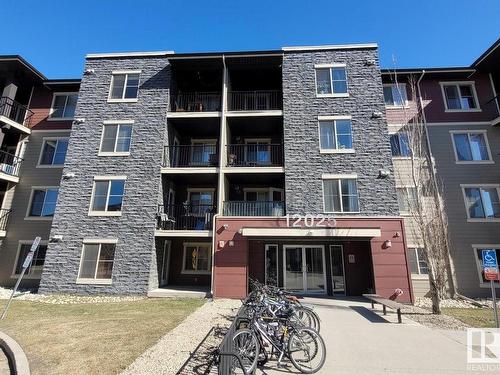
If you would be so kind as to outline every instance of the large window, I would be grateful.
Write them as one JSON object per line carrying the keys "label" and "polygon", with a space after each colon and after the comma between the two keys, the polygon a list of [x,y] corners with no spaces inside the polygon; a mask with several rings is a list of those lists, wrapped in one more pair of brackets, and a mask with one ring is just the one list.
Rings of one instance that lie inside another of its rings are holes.
{"label": "large window", "polygon": [[429,272],[427,263],[425,260],[424,248],[417,248],[409,247],[407,250],[408,257],[411,273],[415,275],[427,275]]}
{"label": "large window", "polygon": [[[495,245],[494,247],[491,245],[473,245],[476,259],[477,269],[479,275],[480,285],[490,286],[490,281],[485,279],[483,267],[482,256],[482,250],[493,250],[496,252],[497,262],[500,260],[500,245]],[[494,281],[497,288],[500,284],[500,281]],[[499,265],[500,267],[500,264],[496,264]]]}
{"label": "large window", "polygon": [[30,203],[27,217],[36,218],[49,218],[53,217],[55,210],[57,201],[58,193],[58,188],[40,187],[34,187],[31,194],[31,199]]}
{"label": "large window", "polygon": [[325,212],[358,212],[359,208],[357,186],[357,182],[355,178],[329,178],[327,179],[323,178],[324,208]]}
{"label": "large window", "polygon": [[337,95],[342,96],[346,96],[348,92],[347,81],[346,69],[345,65],[322,65],[316,66],[316,91],[318,96],[333,96]]}
{"label": "large window", "polygon": [[417,189],[414,187],[397,187],[396,192],[397,190],[397,197],[400,213],[407,214],[413,210],[416,207],[418,198],[417,193]]}
{"label": "large window", "polygon": [[465,200],[468,218],[471,219],[488,220],[492,220],[500,218],[499,186],[495,185],[485,185],[476,187],[466,186],[462,186],[464,193]]}
{"label": "large window", "polygon": [[39,166],[62,166],[64,163],[67,150],[68,146],[68,138],[61,138],[59,139],[44,139],[41,155],[39,161]]}
{"label": "large window", "polygon": [[479,107],[476,93],[475,88],[473,83],[462,82],[452,83],[441,83],[445,102],[446,110],[451,111],[470,111],[479,110]]}
{"label": "large window", "polygon": [[391,135],[390,140],[392,156],[399,157],[407,157],[411,156],[411,151],[409,139],[408,134],[405,132],[401,131]]}
{"label": "large window", "polygon": [[52,107],[51,109],[49,119],[62,119],[66,120],[71,119],[74,117],[78,95],[75,93],[55,93],[53,99]]}
{"label": "large window", "polygon": [[405,106],[407,103],[407,97],[406,84],[388,84],[383,87],[384,98],[386,106]]}
{"label": "large window", "polygon": [[184,246],[183,262],[182,273],[203,274],[210,274],[211,258],[211,245],[208,243],[185,243]]}
{"label": "large window", "polygon": [[95,178],[91,206],[90,215],[100,215],[117,216],[121,215],[122,204],[124,193],[125,179],[124,177],[109,179],[111,178],[102,177],[104,178]]}
{"label": "large window", "polygon": [[470,131],[472,132],[453,131],[452,136],[455,152],[456,162],[474,162],[491,161],[491,157],[485,131]]}
{"label": "large window", "polygon": [[116,244],[115,240],[100,243],[96,241],[87,243],[84,241],[78,278],[80,282],[85,282],[85,280],[92,281],[97,281],[101,280],[110,282],[112,277],[112,272],[114,260]]}
{"label": "large window", "polygon": [[[47,243],[45,242],[40,244],[35,252],[30,266],[26,269],[25,277],[40,278],[46,255],[47,247]],[[23,266],[24,261],[32,246],[32,242],[22,241],[19,245],[19,249],[14,274],[18,275],[22,272]]]}
{"label": "large window", "polygon": [[139,81],[140,72],[136,71],[132,72],[114,72],[112,76],[110,93],[109,98],[110,101],[135,101],[138,95]]}
{"label": "large window", "polygon": [[118,123],[114,124],[110,123],[105,123],[103,127],[103,133],[100,148],[100,154],[106,154],[113,155],[126,154],[128,155],[130,151],[131,138],[132,132],[132,125],[129,121],[128,123]]}
{"label": "large window", "polygon": [[353,150],[351,119],[336,119],[335,120],[327,121],[321,120],[319,121],[320,137],[320,150],[326,152],[337,150]]}

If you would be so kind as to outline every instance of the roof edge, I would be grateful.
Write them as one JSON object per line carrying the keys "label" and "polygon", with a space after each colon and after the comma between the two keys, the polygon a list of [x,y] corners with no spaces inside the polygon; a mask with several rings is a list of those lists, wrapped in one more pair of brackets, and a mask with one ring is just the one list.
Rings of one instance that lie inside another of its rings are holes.
{"label": "roof edge", "polygon": [[86,55],[87,60],[88,59],[113,58],[122,57],[144,57],[151,56],[149,57],[159,56],[163,56],[172,55],[176,52],[172,51],[144,51],[142,52],[138,51],[136,52],[127,52],[105,53],[91,53]]}
{"label": "roof edge", "polygon": [[352,49],[369,49],[378,48],[378,43],[365,43],[363,44],[350,44],[328,45],[322,45],[300,46],[288,46],[282,47],[282,51],[304,51],[325,50],[329,50]]}
{"label": "roof edge", "polygon": [[451,73],[455,72],[457,73],[462,72],[467,73],[465,72],[472,73],[476,71],[476,68],[466,67],[449,67],[451,68],[443,67],[438,68],[430,67],[428,68],[399,68],[393,69],[385,68],[381,69],[381,74],[390,74],[395,72],[398,73],[421,73],[424,71],[427,73]]}
{"label": "roof edge", "polygon": [[500,46],[500,38],[499,38],[470,65],[473,67],[474,67],[478,65],[492,53],[496,49]]}
{"label": "roof edge", "polygon": [[47,77],[37,69],[21,56],[19,55],[0,55],[0,61],[4,60],[5,61],[12,60],[16,60],[18,61],[25,66],[30,70],[37,76],[42,80],[47,80]]}

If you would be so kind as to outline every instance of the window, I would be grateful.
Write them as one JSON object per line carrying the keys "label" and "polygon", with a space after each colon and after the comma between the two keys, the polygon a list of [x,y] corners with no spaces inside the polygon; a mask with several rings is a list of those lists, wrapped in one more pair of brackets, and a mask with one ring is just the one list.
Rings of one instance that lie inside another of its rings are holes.
{"label": "window", "polygon": [[321,66],[322,65],[316,67],[316,89],[317,95],[322,96],[336,96],[334,95],[346,96],[348,93],[347,84],[346,69],[345,65],[341,65]]}
{"label": "window", "polygon": [[202,243],[198,244],[194,243],[185,243],[184,246],[183,260],[183,264],[182,273],[205,274],[210,274],[211,258],[211,245],[207,243]]}
{"label": "window", "polygon": [[89,214],[115,216],[121,215],[122,204],[124,193],[125,177],[124,177],[110,179],[104,178],[95,178],[94,185],[91,209]]}
{"label": "window", "polygon": [[357,183],[355,178],[335,178],[331,179],[323,179],[324,203],[324,208],[325,212],[358,212],[359,210],[357,187]]}
{"label": "window", "polygon": [[[47,243],[40,243],[40,244],[34,254],[31,264],[27,269],[25,275],[26,276],[34,278],[40,278],[46,255],[47,247]],[[32,246],[32,242],[26,241],[22,241],[19,245],[18,255],[14,272],[14,275],[18,275],[22,272],[23,266],[24,261]]]}
{"label": "window", "polygon": [[118,123],[114,124],[110,123],[105,123],[103,127],[103,131],[100,149],[100,154],[124,154],[128,155],[130,151],[131,138],[132,130],[132,123]]}
{"label": "window", "polygon": [[72,119],[74,116],[78,95],[75,93],[63,93],[61,94],[54,94],[51,111],[49,118],[54,119]]}
{"label": "window", "polygon": [[[476,258],[476,264],[478,268],[479,279],[480,281],[480,285],[485,285],[490,286],[490,281],[485,279],[484,275],[482,257],[482,250],[493,250],[496,252],[497,262],[500,260],[500,246],[496,245],[473,245]],[[495,281],[493,282],[498,285],[495,286],[498,287],[500,283],[499,281]],[[500,265],[500,264],[496,264],[500,266]]]}
{"label": "window", "polygon": [[210,165],[216,160],[217,146],[216,147],[217,141],[215,140],[207,140],[191,139],[191,146],[190,165]]}
{"label": "window", "polygon": [[41,155],[39,161],[39,166],[62,166],[64,163],[67,150],[68,146],[68,141],[67,137],[62,139],[44,139]]}
{"label": "window", "polygon": [[462,111],[479,110],[475,88],[473,83],[443,83],[442,81],[441,85],[442,87],[446,110],[451,111]]}
{"label": "window", "polygon": [[415,275],[428,275],[429,272],[427,263],[425,260],[424,248],[408,248],[407,251],[408,257],[411,273]]}
{"label": "window", "polygon": [[455,155],[457,163],[464,162],[472,162],[491,161],[491,156],[486,136],[486,132],[456,132],[452,131],[452,139],[455,151]]}
{"label": "window", "polygon": [[417,191],[416,187],[396,187],[397,194],[397,198],[400,212],[403,213],[409,213],[412,208],[416,207],[418,198]]}
{"label": "window", "polygon": [[78,279],[81,281],[86,279],[89,280],[100,280],[111,281],[116,245],[116,241],[110,240],[114,243],[107,243],[109,242],[101,243],[93,242],[85,243],[85,239],[84,241],[81,260]]}
{"label": "window", "polygon": [[320,151],[346,150],[352,150],[353,147],[352,142],[352,133],[351,120],[347,119],[339,119],[331,121],[319,121],[320,135]]}
{"label": "window", "polygon": [[139,82],[139,78],[140,72],[133,71],[135,72],[125,72],[121,73],[117,72],[113,73],[111,82],[111,86],[109,98],[112,101],[136,101],[138,94]]}
{"label": "window", "polygon": [[498,186],[490,186],[474,187],[468,187],[470,186],[463,187],[468,219],[483,219],[490,220],[500,218],[500,207]]}
{"label": "window", "polygon": [[33,188],[31,196],[31,202],[29,206],[28,217],[32,217],[47,218],[53,217],[55,210],[57,201],[58,193],[58,188]]}
{"label": "window", "polygon": [[383,88],[384,98],[386,106],[403,106],[407,105],[407,97],[406,84],[403,83],[399,84],[392,84],[384,85]]}
{"label": "window", "polygon": [[409,138],[407,133],[403,131],[390,135],[390,140],[392,156],[399,157],[411,157],[411,150],[410,145]]}

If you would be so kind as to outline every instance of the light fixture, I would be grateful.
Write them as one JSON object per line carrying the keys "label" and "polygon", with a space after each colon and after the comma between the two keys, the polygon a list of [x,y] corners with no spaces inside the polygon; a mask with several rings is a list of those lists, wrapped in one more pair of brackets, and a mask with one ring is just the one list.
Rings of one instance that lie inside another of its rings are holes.
{"label": "light fixture", "polygon": [[372,114],[372,118],[376,118],[377,119],[382,118],[383,115],[382,112],[378,111],[374,111]]}
{"label": "light fixture", "polygon": [[377,179],[387,179],[390,175],[390,171],[387,169],[380,169],[378,173]]}
{"label": "light fixture", "polygon": [[229,227],[229,225],[227,224],[223,224],[224,231],[225,229],[226,231]]}
{"label": "light fixture", "polygon": [[67,172],[69,173],[66,173],[61,177],[65,180],[67,180],[75,177],[75,173],[71,172]]}
{"label": "light fixture", "polygon": [[62,242],[63,238],[63,236],[61,235],[55,235],[50,238],[50,242],[53,243]]}
{"label": "light fixture", "polygon": [[228,241],[228,245],[229,247],[233,247],[234,246],[234,242],[235,241],[232,240]]}
{"label": "light fixture", "polygon": [[383,242],[382,247],[383,249],[387,249],[392,247],[392,242],[389,240],[387,240]]}
{"label": "light fixture", "polygon": [[80,124],[84,123],[85,121],[85,119],[83,118],[76,118],[75,120],[74,118],[73,124],[77,125]]}
{"label": "light fixture", "polygon": [[95,74],[95,70],[93,69],[87,69],[84,71],[84,75],[91,75]]}

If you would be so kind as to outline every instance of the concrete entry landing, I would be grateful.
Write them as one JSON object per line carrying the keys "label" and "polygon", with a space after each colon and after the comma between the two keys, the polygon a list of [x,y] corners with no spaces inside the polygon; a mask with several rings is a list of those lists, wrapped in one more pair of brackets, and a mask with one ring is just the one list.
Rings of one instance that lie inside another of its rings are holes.
{"label": "concrete entry landing", "polygon": [[210,288],[208,287],[186,286],[167,286],[148,291],[147,296],[151,298],[199,298],[201,299],[211,297]]}

